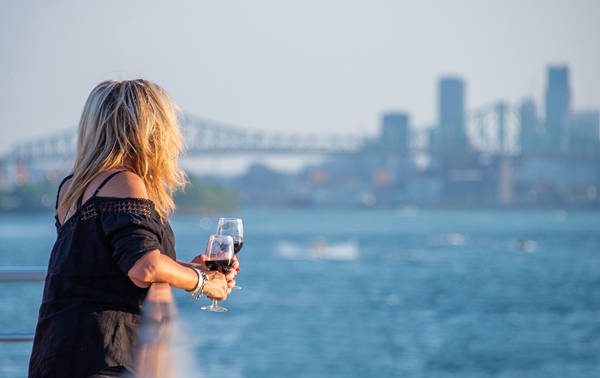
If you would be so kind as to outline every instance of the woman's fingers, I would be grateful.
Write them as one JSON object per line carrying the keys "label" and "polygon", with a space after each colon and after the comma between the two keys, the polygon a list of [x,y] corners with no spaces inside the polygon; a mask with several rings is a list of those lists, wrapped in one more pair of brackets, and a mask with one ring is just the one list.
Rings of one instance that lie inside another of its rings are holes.
{"label": "woman's fingers", "polygon": [[201,255],[196,256],[191,262],[195,264],[199,264],[201,268],[202,271],[206,271],[205,258],[207,257],[203,254],[199,254]]}
{"label": "woman's fingers", "polygon": [[225,279],[228,281],[230,281],[235,280],[236,274],[237,276],[237,271],[233,270],[231,270],[225,275]]}
{"label": "woman's fingers", "polygon": [[226,279],[225,275],[220,272],[216,271],[211,271],[207,273],[208,281],[205,283],[204,292],[207,296],[219,300],[224,300],[227,296],[227,292],[229,284]]}

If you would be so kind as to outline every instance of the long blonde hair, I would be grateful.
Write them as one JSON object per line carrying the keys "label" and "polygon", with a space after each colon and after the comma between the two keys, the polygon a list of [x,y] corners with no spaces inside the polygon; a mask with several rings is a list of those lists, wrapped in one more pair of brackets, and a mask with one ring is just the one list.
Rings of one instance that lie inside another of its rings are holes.
{"label": "long blonde hair", "polygon": [[102,172],[118,168],[124,168],[137,174],[144,182],[150,199],[154,202],[156,211],[164,219],[174,210],[173,193],[186,183],[185,173],[178,166],[178,155],[183,149],[177,116],[178,109],[164,90],[151,81],[140,80],[104,81],[94,88],[86,101],[79,124],[79,131],[76,156],[72,180],[59,204],[57,212],[65,214],[71,209],[76,209],[78,198],[82,196],[90,183]]}

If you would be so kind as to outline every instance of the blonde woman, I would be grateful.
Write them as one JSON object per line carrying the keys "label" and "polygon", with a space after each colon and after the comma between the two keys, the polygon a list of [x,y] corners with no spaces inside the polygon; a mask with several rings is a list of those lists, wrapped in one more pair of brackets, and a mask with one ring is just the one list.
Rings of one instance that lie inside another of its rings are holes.
{"label": "blonde woman", "polygon": [[152,82],[141,80],[105,81],[92,90],[85,104],[79,125],[77,153],[72,175],[67,176],[58,188],[56,217],[57,238],[51,253],[29,368],[29,377],[67,377],[118,376],[131,368],[131,361],[142,303],[152,283],[167,283],[173,287],[187,290],[197,297],[202,293],[223,301],[235,283],[235,275],[239,269],[236,261],[229,275],[207,271],[201,254],[191,263],[182,263],[175,258],[174,236],[167,218],[174,208],[173,193],[185,184],[185,176],[177,164],[181,143],[175,107],[165,91]]}

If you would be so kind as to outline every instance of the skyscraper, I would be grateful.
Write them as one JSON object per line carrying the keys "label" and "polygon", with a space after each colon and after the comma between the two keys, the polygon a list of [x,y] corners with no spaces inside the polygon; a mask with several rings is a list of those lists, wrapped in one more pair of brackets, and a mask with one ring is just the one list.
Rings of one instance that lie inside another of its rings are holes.
{"label": "skyscraper", "polygon": [[565,66],[550,66],[548,69],[548,78],[545,99],[545,118],[546,134],[549,148],[554,151],[566,152],[568,144],[568,137],[567,122],[570,112],[570,98],[569,69]]}
{"label": "skyscraper", "polygon": [[407,151],[409,147],[409,116],[404,113],[384,113],[381,120],[382,128],[380,138],[380,143],[386,146],[402,151]]}
{"label": "skyscraper", "polygon": [[440,80],[439,85],[439,116],[440,138],[440,146],[443,153],[458,152],[466,151],[468,146],[465,130],[464,113],[464,83],[462,79],[454,77],[445,77]]}

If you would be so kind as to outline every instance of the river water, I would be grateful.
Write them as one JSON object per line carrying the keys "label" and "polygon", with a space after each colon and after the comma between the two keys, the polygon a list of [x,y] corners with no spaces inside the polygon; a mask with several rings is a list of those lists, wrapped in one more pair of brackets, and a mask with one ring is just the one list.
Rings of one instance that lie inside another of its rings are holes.
{"label": "river water", "polygon": [[[553,211],[439,211],[410,209],[398,210],[246,210],[237,215],[244,217],[246,240],[240,255],[241,271],[237,280],[244,290],[232,293],[223,304],[231,310],[226,313],[208,313],[199,309],[207,300],[194,302],[185,291],[175,293],[183,330],[178,336],[194,360],[185,376],[226,377],[457,377],[600,377],[600,213]],[[51,215],[0,215],[0,265],[46,265],[55,236]],[[43,284],[39,283],[1,284],[0,317],[1,332],[33,332]],[[175,232],[178,257],[187,260],[203,250],[208,236],[217,225],[214,217],[175,215],[172,225]],[[0,377],[25,377],[31,343],[0,344]]]}

